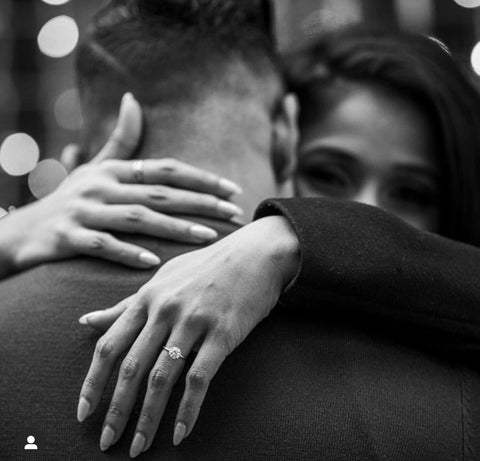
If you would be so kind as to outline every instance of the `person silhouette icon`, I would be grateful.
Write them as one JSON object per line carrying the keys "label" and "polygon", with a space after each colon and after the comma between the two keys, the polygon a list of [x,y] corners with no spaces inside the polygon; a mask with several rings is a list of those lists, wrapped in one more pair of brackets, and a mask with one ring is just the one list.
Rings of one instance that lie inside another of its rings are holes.
{"label": "person silhouette icon", "polygon": [[27,443],[24,447],[24,450],[37,450],[38,448],[38,447],[35,443],[35,437],[33,436],[28,436],[27,439]]}

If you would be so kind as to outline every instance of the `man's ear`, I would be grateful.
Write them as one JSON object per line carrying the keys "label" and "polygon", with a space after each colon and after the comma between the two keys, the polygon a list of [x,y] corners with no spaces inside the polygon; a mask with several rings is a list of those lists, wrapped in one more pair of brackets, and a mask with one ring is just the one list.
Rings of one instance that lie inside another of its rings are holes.
{"label": "man's ear", "polygon": [[298,129],[298,116],[299,108],[298,101],[295,95],[291,94],[287,94],[283,98],[274,117],[272,135],[272,165],[278,183],[283,183],[292,178],[297,164],[297,150],[299,134]]}

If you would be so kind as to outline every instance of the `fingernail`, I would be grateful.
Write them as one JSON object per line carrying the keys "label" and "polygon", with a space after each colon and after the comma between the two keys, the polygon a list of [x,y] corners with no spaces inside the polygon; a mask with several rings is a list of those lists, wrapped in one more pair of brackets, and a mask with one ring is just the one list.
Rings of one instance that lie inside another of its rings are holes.
{"label": "fingernail", "polygon": [[238,206],[232,203],[224,201],[220,201],[218,204],[218,208],[221,212],[229,215],[230,216],[239,216],[243,215],[243,210]]}
{"label": "fingernail", "polygon": [[195,237],[202,240],[212,240],[218,237],[218,233],[212,229],[202,225],[195,225],[190,228],[190,230],[191,234]]}
{"label": "fingernail", "polygon": [[90,314],[86,314],[79,318],[78,322],[82,325],[88,325],[88,319],[90,316]]}
{"label": "fingernail", "polygon": [[141,262],[150,266],[156,266],[160,264],[161,260],[155,254],[148,252],[143,252],[139,254],[139,259]]}
{"label": "fingernail", "polygon": [[146,439],[142,433],[138,432],[137,432],[134,437],[130,450],[130,457],[134,458],[141,454],[145,447],[146,441]]}
{"label": "fingernail", "polygon": [[130,92],[128,92],[123,95],[121,103],[123,104],[132,100],[134,100],[134,97],[132,93]]}
{"label": "fingernail", "polygon": [[243,189],[235,183],[227,179],[226,179],[221,178],[219,182],[220,187],[230,194],[243,194]]}
{"label": "fingernail", "polygon": [[186,432],[186,425],[183,423],[178,422],[175,428],[173,440],[173,445],[177,446],[182,442],[185,436]]}
{"label": "fingernail", "polygon": [[103,429],[100,441],[100,449],[103,451],[107,450],[112,444],[114,440],[115,436],[115,432],[111,426],[107,424]]}
{"label": "fingernail", "polygon": [[80,397],[77,410],[77,418],[79,422],[83,422],[85,420],[89,413],[90,409],[90,404],[84,397]]}

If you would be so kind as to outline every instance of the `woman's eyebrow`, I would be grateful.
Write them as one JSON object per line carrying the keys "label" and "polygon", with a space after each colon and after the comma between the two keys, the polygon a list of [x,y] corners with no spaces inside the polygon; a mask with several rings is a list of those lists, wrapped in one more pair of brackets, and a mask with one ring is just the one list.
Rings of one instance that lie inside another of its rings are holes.
{"label": "woman's eyebrow", "polygon": [[303,160],[318,157],[319,155],[341,161],[347,163],[359,163],[355,155],[347,149],[334,146],[320,145],[311,144],[299,149],[300,154],[300,158]]}

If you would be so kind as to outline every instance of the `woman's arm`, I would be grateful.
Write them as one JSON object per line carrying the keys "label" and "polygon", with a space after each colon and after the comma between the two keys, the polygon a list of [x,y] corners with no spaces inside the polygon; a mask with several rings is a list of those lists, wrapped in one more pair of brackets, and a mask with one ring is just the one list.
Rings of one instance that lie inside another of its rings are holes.
{"label": "woman's arm", "polygon": [[[94,412],[117,361],[125,355],[110,409],[106,416],[101,445],[104,450],[117,442],[122,435],[142,379],[149,374],[149,383],[131,452],[133,457],[148,449],[152,442],[167,400],[184,362],[170,359],[161,346],[178,346],[185,355],[196,349],[198,353],[187,375],[185,392],[179,407],[174,432],[174,443],[178,443],[192,431],[210,382],[225,359],[272,309],[281,295],[285,309],[295,309],[295,316],[302,316],[302,309],[317,313],[320,323],[323,316],[338,316],[351,323],[353,318],[364,324],[398,332],[406,337],[415,332],[433,345],[464,350],[479,343],[480,331],[477,294],[480,289],[474,270],[480,263],[480,250],[416,230],[379,209],[358,204],[320,199],[269,200],[260,207],[257,220],[207,248],[186,254],[170,261],[137,293],[112,308],[84,315],[79,322],[107,331],[100,339],[80,395],[77,418],[82,421]],[[136,364],[136,375],[130,378],[131,364]]]}
{"label": "woman's arm", "polygon": [[299,241],[302,258],[298,273],[282,297],[286,304],[292,301],[308,310],[314,310],[322,315],[342,317],[369,325],[378,325],[401,334],[418,338],[427,343],[432,340],[436,347],[478,349],[480,342],[480,249],[415,229],[394,216],[379,209],[356,203],[314,198],[268,200],[257,209],[257,218],[274,215],[283,215],[292,226]]}
{"label": "woman's arm", "polygon": [[[137,268],[149,268],[161,263],[157,256],[142,248],[122,241],[113,236],[111,232],[138,233],[190,243],[205,243],[218,237],[214,230],[171,215],[177,213],[205,216],[228,220],[241,214],[241,210],[227,199],[239,190],[238,186],[216,175],[171,159],[146,160],[141,163],[132,161],[115,159],[130,157],[138,145],[142,130],[142,115],[140,106],[131,95],[123,99],[117,126],[104,148],[91,162],[78,168],[50,195],[18,210],[0,220],[0,279],[43,262],[55,260],[81,254],[107,259]],[[141,166],[141,184],[137,169]]]}

